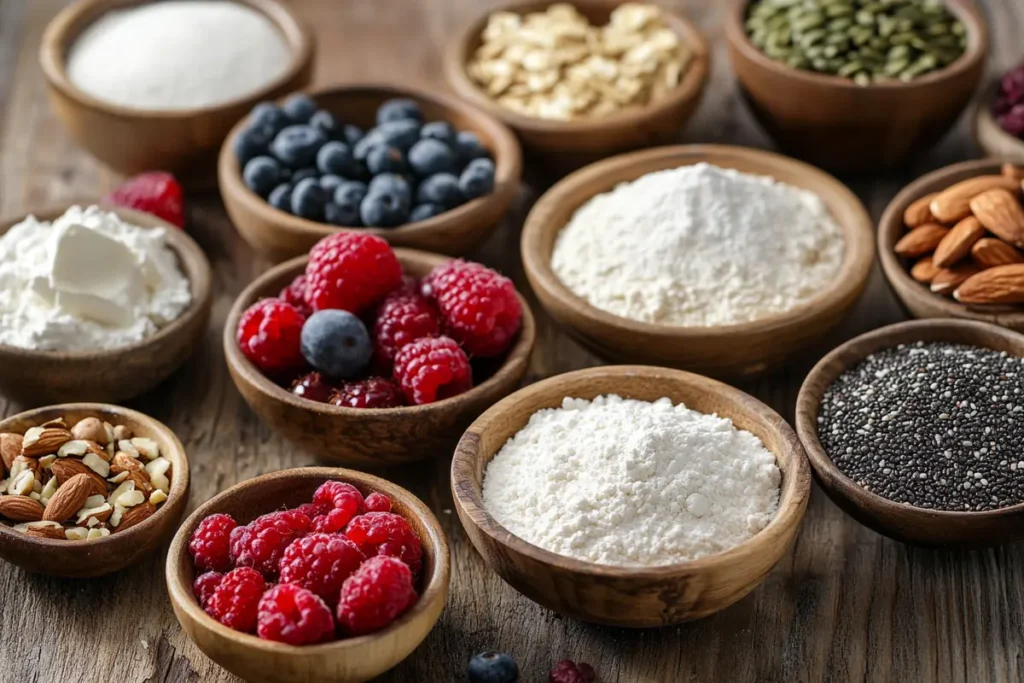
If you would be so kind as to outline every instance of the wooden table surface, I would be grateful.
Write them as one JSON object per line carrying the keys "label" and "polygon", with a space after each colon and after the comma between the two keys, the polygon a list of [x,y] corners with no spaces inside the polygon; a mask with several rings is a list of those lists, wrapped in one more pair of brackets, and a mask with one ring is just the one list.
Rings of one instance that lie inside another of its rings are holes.
{"label": "wooden table surface", "polygon": [[[676,628],[636,631],[593,626],[564,619],[517,594],[482,563],[451,511],[447,453],[433,463],[386,474],[425,500],[440,517],[453,549],[453,584],[447,607],[435,630],[412,656],[378,680],[420,682],[465,681],[465,661],[477,650],[496,649],[513,652],[528,683],[543,681],[552,662],[564,656],[593,663],[604,683],[662,681],[1015,681],[1024,679],[1023,546],[963,553],[917,549],[883,538],[848,518],[816,488],[796,546],[756,592],[718,615]],[[0,681],[120,682],[237,680],[207,659],[180,630],[165,593],[162,554],[115,576],[88,581],[66,581],[31,575],[0,562]],[[167,423],[178,433],[189,454],[193,478],[190,510],[233,483],[273,470],[315,463],[313,455],[293,449],[259,422],[230,382],[220,346],[220,332],[233,297],[268,264],[256,258],[232,228],[216,196],[190,198],[190,230],[213,261],[216,293],[210,329],[187,365],[161,388],[129,404]],[[105,191],[116,179],[72,144],[49,108],[36,56],[42,31],[64,0],[0,0],[0,215],[16,214]],[[318,84],[377,79],[441,85],[440,50],[458,25],[487,3],[477,0],[294,0],[294,6],[319,35]],[[712,44],[713,71],[703,104],[682,140],[771,147],[739,97],[721,36],[725,0],[678,0],[672,4],[695,19]],[[904,317],[876,268],[867,292],[842,329],[800,364],[744,387],[791,419],[797,390],[811,362],[843,339]],[[845,178],[877,219],[888,200],[908,181],[929,169],[978,155],[964,122],[938,147],[898,172]],[[988,0],[981,3],[991,25],[993,44],[990,74],[1003,71],[1023,56],[1024,4],[1019,0]],[[601,363],[540,317],[540,332],[529,380]],[[510,273],[526,289],[518,256],[518,230],[536,192],[525,187],[515,210],[475,258]],[[21,408],[0,398],[4,415]]]}

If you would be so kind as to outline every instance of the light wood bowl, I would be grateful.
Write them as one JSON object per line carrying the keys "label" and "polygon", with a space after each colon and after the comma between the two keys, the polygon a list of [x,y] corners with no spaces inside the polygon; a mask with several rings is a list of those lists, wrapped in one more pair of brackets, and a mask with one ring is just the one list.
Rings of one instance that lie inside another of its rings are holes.
{"label": "light wood bowl", "polygon": [[[278,266],[265,273],[246,288],[235,301],[224,328],[224,349],[229,370],[236,386],[250,406],[273,430],[321,458],[354,467],[371,468],[396,465],[449,453],[465,427],[488,407],[517,388],[526,372],[536,336],[536,324],[526,301],[520,296],[522,327],[514,344],[503,358],[490,360],[483,366],[474,363],[474,373],[482,366],[490,376],[466,392],[431,404],[388,409],[360,409],[339,407],[300,398],[270,380],[243,355],[235,339],[238,322],[246,308],[262,298],[274,296],[306,268],[307,257],[299,257]],[[408,249],[395,249],[404,271],[421,278],[448,258]]]}
{"label": "light wood bowl", "polygon": [[[602,118],[573,121],[554,121],[523,115],[505,108],[489,97],[467,74],[466,66],[481,43],[481,35],[490,14],[497,10],[525,14],[546,9],[554,0],[526,0],[491,9],[472,20],[449,46],[444,55],[444,71],[447,82],[459,96],[508,124],[517,134],[524,147],[531,165],[544,169],[545,175],[560,175],[616,153],[674,141],[698,107],[709,73],[709,54],[706,42],[694,24],[683,16],[665,9],[666,22],[692,50],[692,61],[679,86],[667,96],[645,107],[616,113]],[[583,0],[571,4],[593,24],[606,25],[613,9],[621,3],[617,0]]]}
{"label": "light wood bowl", "polygon": [[[252,683],[295,681],[314,683],[355,683],[371,679],[398,664],[419,646],[438,620],[445,604],[450,582],[450,560],[448,544],[440,524],[427,506],[405,489],[380,478],[349,470],[330,468],[301,468],[273,472],[235,485],[200,506],[180,527],[169,548],[166,566],[166,581],[174,612],[186,633],[209,658],[230,672]],[[230,513],[241,525],[276,509],[308,503],[317,487],[328,479],[350,483],[364,493],[381,492],[391,497],[394,511],[407,519],[421,541],[424,553],[422,574],[417,589],[420,599],[404,614],[380,632],[318,645],[295,646],[269,641],[224,626],[206,614],[193,596],[192,585],[196,574],[188,550],[188,541],[201,520],[214,513]]]}
{"label": "light wood bowl", "polygon": [[905,343],[941,341],[974,345],[1006,352],[1016,356],[1024,355],[1024,335],[989,324],[959,320],[924,320],[899,323],[871,331],[844,343],[822,359],[807,376],[799,392],[796,409],[796,429],[820,484],[832,500],[848,514],[877,532],[903,542],[931,546],[962,547],[984,547],[1024,539],[1024,504],[987,512],[956,512],[928,510],[890,501],[859,486],[836,467],[818,439],[817,420],[823,394],[836,378],[874,352]]}
{"label": "light wood bowl", "polygon": [[1015,137],[1002,129],[993,115],[991,107],[995,101],[1000,82],[996,81],[987,87],[984,93],[974,105],[973,122],[973,129],[975,140],[987,156],[998,158],[1018,164],[1024,164],[1024,140]]}
{"label": "light wood bowl", "polygon": [[[570,335],[597,353],[616,360],[678,367],[718,377],[750,377],[771,370],[819,339],[838,324],[853,305],[866,284],[872,261],[872,223],[858,198],[835,178],[806,164],[771,153],[740,147],[696,145],[665,147],[618,156],[592,165],[565,178],[541,197],[528,216],[522,235],[521,249],[526,274],[542,306]],[[835,280],[813,299],[785,313],[773,315],[757,321],[724,326],[688,327],[637,322],[599,310],[571,291],[551,269],[551,258],[557,236],[578,208],[595,195],[654,171],[703,162],[770,177],[817,193],[843,229],[847,252]]]}
{"label": "light wood bowl", "polygon": [[162,455],[172,462],[170,492],[166,501],[146,520],[125,530],[100,539],[77,541],[36,538],[0,524],[0,558],[31,572],[69,578],[92,578],[116,572],[134,564],[158,547],[174,532],[188,504],[189,468],[185,450],[173,431],[159,421],[133,410],[113,405],[93,403],[72,403],[35,409],[0,420],[0,433],[23,433],[30,428],[62,416],[74,422],[87,417],[96,417],[114,424],[127,426],[138,436],[150,438],[159,444]]}
{"label": "light wood bowl", "polygon": [[85,28],[109,11],[144,4],[145,0],[83,0],[68,5],[48,25],[42,39],[40,59],[53,109],[74,140],[101,161],[120,173],[129,175],[156,169],[173,172],[187,185],[207,186],[213,179],[216,153],[228,131],[261,100],[271,99],[305,86],[312,77],[314,46],[312,35],[287,5],[275,0],[233,0],[265,14],[280,31],[292,52],[291,60],[283,74],[268,85],[244,97],[209,107],[178,110],[149,110],[120,106],[100,100],[84,92],[71,81],[65,67],[70,48]]}
{"label": "light wood bowl", "polygon": [[1019,331],[1024,331],[1024,306],[1004,305],[974,305],[962,304],[949,297],[932,293],[927,286],[917,282],[910,277],[908,269],[911,264],[895,254],[892,248],[906,231],[903,224],[903,213],[908,205],[924,195],[944,189],[957,182],[974,176],[1000,173],[1001,162],[990,158],[959,163],[929,173],[911,183],[890,202],[880,220],[877,232],[877,249],[882,269],[893,290],[909,313],[915,318],[958,318],[993,323]]}
{"label": "light wood bowl", "polygon": [[768,134],[787,152],[825,168],[844,171],[868,171],[900,165],[914,153],[928,148],[946,133],[969,102],[984,73],[989,41],[987,26],[971,0],[948,0],[944,3],[966,26],[970,38],[965,52],[954,64],[908,83],[898,82],[860,86],[847,79],[793,68],[768,57],[750,42],[743,24],[749,0],[733,0],[724,26],[730,58],[751,108]]}
{"label": "light wood bowl", "polygon": [[[487,237],[503,219],[518,191],[522,168],[521,151],[513,133],[498,120],[484,112],[450,97],[409,88],[370,84],[345,86],[309,93],[319,106],[330,111],[346,123],[353,123],[366,130],[374,126],[376,109],[388,99],[400,97],[412,98],[420,104],[427,120],[446,120],[459,129],[475,132],[494,158],[496,169],[495,187],[493,192],[430,219],[393,228],[343,228],[381,236],[394,246],[415,248],[453,255],[460,255],[470,251]],[[245,240],[255,249],[269,258],[279,261],[306,253],[319,240],[342,229],[328,224],[307,220],[276,209],[245,187],[233,148],[233,140],[247,124],[245,120],[238,123],[228,136],[220,152],[218,174],[221,194],[230,217]]]}
{"label": "light wood bowl", "polygon": [[[116,402],[132,398],[157,386],[185,362],[204,334],[212,303],[211,269],[205,254],[186,232],[152,215],[123,208],[104,206],[127,222],[143,228],[164,228],[168,236],[168,245],[177,255],[180,268],[190,282],[193,302],[179,317],[150,337],[134,344],[110,350],[84,351],[41,351],[0,344],[0,386],[4,393],[28,404],[41,405],[46,403],[76,401]],[[68,207],[34,213],[39,220],[51,221],[63,214]],[[25,218],[17,218],[0,221],[0,236]]]}
{"label": "light wood bowl", "polygon": [[[497,403],[470,426],[457,447],[450,474],[457,513],[470,539],[487,564],[514,588],[543,606],[576,619],[613,626],[658,627],[703,617],[729,606],[754,590],[787,552],[800,527],[810,495],[810,472],[804,452],[793,431],[778,414],[751,396],[719,382],[681,371],[641,366],[605,366],[558,375],[529,386]],[[486,465],[513,435],[526,425],[531,415],[540,409],[560,406],[564,397],[591,399],[613,393],[626,398],[653,401],[665,396],[694,410],[730,418],[738,428],[753,432],[776,457],[783,474],[778,512],[770,524],[751,539],[727,551],[688,562],[649,568],[600,565],[555,554],[522,540],[500,525],[483,506],[482,483]]]}

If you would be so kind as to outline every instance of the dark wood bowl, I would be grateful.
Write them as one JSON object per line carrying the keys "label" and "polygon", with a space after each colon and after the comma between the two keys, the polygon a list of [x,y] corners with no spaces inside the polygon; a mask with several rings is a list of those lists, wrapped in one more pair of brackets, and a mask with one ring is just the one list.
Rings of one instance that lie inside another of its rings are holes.
{"label": "dark wood bowl", "polygon": [[968,178],[980,175],[999,175],[1002,162],[990,158],[959,163],[929,173],[911,183],[890,202],[880,220],[877,231],[877,250],[883,272],[893,290],[909,313],[915,318],[959,318],[992,323],[1024,332],[1024,306],[1004,305],[972,305],[959,303],[952,298],[933,293],[927,286],[913,280],[909,274],[910,263],[895,254],[893,247],[905,232],[903,217],[905,209],[915,200],[928,194],[939,191]]}
{"label": "dark wood bowl", "polygon": [[[167,553],[166,582],[175,615],[188,636],[212,661],[247,681],[273,683],[286,680],[316,683],[356,683],[371,679],[401,662],[422,642],[438,620],[445,604],[450,582],[450,555],[447,541],[440,524],[428,507],[407,490],[380,478],[349,470],[330,468],[300,468],[275,472],[242,482],[222,492],[198,508],[179,528]],[[394,511],[407,519],[421,541],[424,550],[422,572],[417,589],[420,599],[404,614],[380,632],[318,645],[295,646],[269,641],[225,627],[205,613],[193,594],[192,584],[196,575],[188,549],[189,539],[200,522],[210,514],[229,513],[242,525],[268,512],[309,502],[316,488],[328,479],[351,483],[363,493],[381,492],[391,497]]]}
{"label": "dark wood bowl", "polygon": [[69,578],[92,578],[116,572],[134,564],[156,549],[174,532],[187,506],[189,483],[189,467],[184,448],[174,433],[164,424],[139,412],[124,407],[94,403],[72,403],[35,409],[0,420],[0,433],[23,433],[50,420],[63,417],[76,422],[87,417],[94,417],[130,428],[136,435],[152,439],[159,444],[162,455],[172,462],[170,490],[166,501],[147,519],[125,530],[100,539],[77,541],[33,537],[0,524],[0,558],[31,572]]}
{"label": "dark wood bowl", "polygon": [[[526,372],[536,336],[536,324],[526,301],[519,296],[523,313],[522,328],[514,344],[504,357],[485,367],[488,377],[465,393],[430,404],[388,409],[359,409],[338,407],[300,398],[270,380],[246,358],[239,348],[235,336],[238,322],[244,310],[261,298],[275,295],[305,269],[308,257],[299,257],[278,266],[263,274],[240,294],[229,313],[224,332],[224,348],[229,370],[236,386],[250,406],[271,428],[321,458],[354,467],[367,468],[390,466],[447,454],[466,426],[493,403],[516,389]],[[421,278],[448,258],[408,249],[395,249],[405,271]]]}
{"label": "dark wood bowl", "polygon": [[948,0],[945,5],[967,28],[969,40],[965,53],[948,67],[907,83],[898,82],[860,86],[848,79],[793,68],[768,57],[749,41],[743,24],[749,0],[734,0],[726,20],[725,32],[731,61],[753,112],[769,135],[786,151],[821,167],[842,171],[865,171],[901,165],[909,156],[934,144],[948,131],[969,102],[984,73],[989,41],[987,26],[971,0]]}
{"label": "dark wood bowl", "polygon": [[823,394],[837,377],[872,353],[904,343],[943,341],[973,345],[1003,351],[1018,356],[1024,355],[1024,335],[993,325],[965,320],[922,320],[899,323],[869,332],[844,343],[823,358],[808,374],[799,392],[796,408],[796,429],[820,484],[833,501],[855,519],[876,531],[899,541],[921,545],[970,548],[996,545],[1024,539],[1024,504],[986,512],[955,512],[930,510],[894,502],[864,489],[839,470],[825,451],[818,437],[817,420]]}
{"label": "dark wood bowl", "polygon": [[974,105],[973,122],[973,131],[976,142],[986,155],[1019,164],[1024,164],[1024,141],[1003,130],[992,113],[992,106],[996,99],[1000,82],[995,81],[986,88],[983,94]]}
{"label": "dark wood bowl", "polygon": [[276,209],[248,189],[242,181],[241,171],[233,150],[233,140],[247,124],[246,120],[239,121],[227,138],[220,152],[218,174],[221,194],[230,217],[245,240],[265,256],[278,261],[304,254],[319,240],[342,229],[366,232],[382,237],[394,246],[415,248],[453,255],[463,255],[482,242],[503,219],[518,191],[522,170],[522,155],[514,135],[503,123],[488,114],[453,98],[410,88],[369,84],[344,86],[309,93],[319,106],[330,111],[346,123],[354,123],[365,130],[373,127],[377,108],[388,99],[399,97],[413,98],[421,105],[427,121],[446,120],[458,129],[475,132],[493,156],[496,168],[496,180],[493,192],[430,219],[393,228],[342,228],[301,218]]}
{"label": "dark wood bowl", "polygon": [[[616,153],[674,141],[698,107],[709,73],[709,54],[706,42],[694,24],[680,14],[665,10],[666,22],[692,50],[692,61],[679,86],[667,96],[645,107],[616,113],[605,117],[567,122],[549,120],[523,115],[499,105],[468,77],[466,66],[481,43],[481,34],[490,14],[498,10],[523,14],[543,10],[553,3],[545,0],[526,0],[491,9],[472,20],[449,45],[444,56],[444,71],[447,82],[459,96],[506,123],[516,132],[532,165],[544,170],[545,176],[557,176]],[[611,11],[621,3],[617,0],[583,0],[572,5],[593,24],[603,25],[608,22]]]}
{"label": "dark wood bowl", "polygon": [[[545,193],[531,210],[522,233],[521,248],[525,272],[542,306],[570,335],[599,354],[620,361],[677,367],[718,377],[750,377],[769,371],[797,354],[838,325],[862,292],[870,272],[873,255],[871,220],[860,201],[840,181],[808,165],[776,154],[747,148],[709,145],[664,147],[623,155],[599,162],[568,176]],[[789,311],[751,322],[721,326],[689,327],[637,322],[598,309],[571,291],[551,269],[551,260],[556,238],[578,207],[594,196],[653,171],[705,162],[747,173],[761,174],[817,193],[842,228],[847,247],[843,263],[834,281],[813,299]]]}
{"label": "dark wood bowl", "polygon": [[120,106],[99,100],[78,88],[68,76],[65,66],[68,50],[85,28],[109,11],[143,4],[146,0],[85,0],[68,5],[49,23],[42,39],[40,61],[47,84],[51,104],[59,119],[77,143],[101,161],[120,173],[130,175],[155,169],[167,170],[175,174],[188,186],[209,186],[214,179],[216,153],[229,130],[261,100],[271,99],[305,86],[312,77],[314,46],[312,35],[287,5],[273,0],[234,0],[265,14],[279,30],[292,52],[291,61],[281,76],[266,86],[244,97],[211,107],[176,110],[147,110]]}
{"label": "dark wood bowl", "polygon": [[[605,366],[558,375],[526,387],[496,404],[471,425],[457,446],[450,477],[457,513],[470,539],[487,564],[516,589],[543,606],[576,619],[613,626],[658,627],[704,617],[733,604],[758,586],[786,552],[798,532],[810,496],[810,473],[805,454],[791,427],[776,413],[755,398],[719,382],[685,372],[646,366]],[[592,399],[612,392],[626,398],[651,401],[664,397],[695,410],[731,418],[737,428],[753,432],[776,457],[782,476],[779,510],[768,526],[752,538],[729,550],[688,562],[648,568],[600,565],[555,554],[526,542],[505,529],[485,509],[482,497],[482,482],[486,465],[513,435],[526,425],[531,415],[540,409],[560,406],[564,397]]]}
{"label": "dark wood bowl", "polygon": [[[104,207],[129,223],[144,228],[164,228],[168,236],[168,245],[176,254],[182,271],[191,284],[192,303],[178,318],[140,342],[115,349],[91,351],[41,351],[0,344],[0,386],[6,394],[28,404],[40,405],[48,403],[74,401],[115,402],[129,399],[150,390],[168,377],[187,360],[205,332],[212,303],[211,267],[203,251],[186,232],[152,215],[118,207]],[[51,221],[64,213],[68,207],[34,213],[39,220]],[[0,221],[0,236],[25,217],[21,217]]]}

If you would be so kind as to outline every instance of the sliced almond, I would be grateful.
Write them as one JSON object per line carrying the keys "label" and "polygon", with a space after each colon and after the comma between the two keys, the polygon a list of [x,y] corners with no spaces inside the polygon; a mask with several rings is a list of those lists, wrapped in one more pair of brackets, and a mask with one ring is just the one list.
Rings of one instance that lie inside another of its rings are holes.
{"label": "sliced almond", "polygon": [[152,504],[147,502],[140,505],[130,508],[125,509],[121,516],[120,522],[116,528],[116,532],[121,532],[138,524],[147,519],[155,513],[156,507]]}
{"label": "sliced almond", "polygon": [[115,440],[119,442],[126,440],[130,440],[133,436],[132,431],[127,427],[123,425],[114,426],[113,432]]}
{"label": "sliced almond", "polygon": [[94,507],[87,507],[78,511],[77,516],[76,525],[80,526],[84,525],[90,527],[105,523],[110,517],[113,512],[113,508],[109,503],[103,502],[102,504]]}
{"label": "sliced almond", "polygon": [[88,529],[87,540],[93,540],[103,538],[111,534],[110,530],[105,528]]}
{"label": "sliced almond", "polygon": [[959,264],[949,269],[941,269],[933,278],[930,284],[930,290],[934,293],[944,295],[951,295],[958,286],[972,276],[981,270],[971,262]]}
{"label": "sliced almond", "polygon": [[58,488],[59,482],[56,477],[51,477],[42,490],[40,494],[40,501],[43,505],[47,504],[49,500]]}
{"label": "sliced almond", "polygon": [[987,175],[970,178],[955,184],[939,193],[932,201],[930,205],[930,211],[940,222],[952,224],[961,220],[971,214],[970,202],[976,197],[982,193],[995,188],[1000,188],[1010,192],[1021,192],[1020,182],[1000,175]]}
{"label": "sliced almond", "polygon": [[65,528],[64,532],[67,540],[87,540],[89,530],[81,527],[72,527],[70,528]]}
{"label": "sliced almond", "polygon": [[968,255],[973,245],[986,234],[986,230],[975,216],[968,216],[956,224],[942,239],[936,248],[933,257],[934,264],[940,268],[947,268],[953,265]]}
{"label": "sliced almond", "polygon": [[171,466],[170,461],[160,456],[145,466],[146,471],[149,475],[152,485],[165,493],[169,493],[170,482],[166,474],[169,470]]}
{"label": "sliced almond", "polygon": [[118,485],[124,482],[128,477],[129,473],[127,471],[123,471],[113,476],[108,478],[107,481],[113,484]]}
{"label": "sliced almond", "polygon": [[114,502],[124,508],[129,508],[144,503],[146,500],[146,494],[138,490],[133,490],[122,493]]}
{"label": "sliced almond", "polygon": [[71,432],[64,428],[58,427],[48,427],[37,430],[28,430],[23,440],[22,451],[25,456],[34,458],[58,452],[61,446],[72,440]]}
{"label": "sliced almond", "polygon": [[36,480],[34,473],[30,470],[24,469],[16,477],[12,476],[9,480],[8,489],[8,493],[14,496],[27,496],[34,491]]}
{"label": "sliced almond", "polygon": [[901,256],[912,258],[920,257],[933,251],[939,244],[949,231],[949,229],[936,223],[928,223],[915,228],[903,236],[894,247],[895,253]]}
{"label": "sliced almond", "polygon": [[157,489],[150,495],[149,502],[155,506],[163,503],[168,499],[168,495],[161,490]]}
{"label": "sliced almond", "polygon": [[932,214],[930,208],[930,204],[933,199],[938,196],[938,193],[931,193],[913,202],[905,209],[903,218],[905,227],[912,229],[920,226],[926,223],[931,223],[936,222],[936,218]]}
{"label": "sliced almond", "polygon": [[66,520],[82,508],[89,496],[92,484],[88,476],[79,474],[74,476],[62,485],[58,489],[50,499],[43,514],[43,519],[51,521],[62,522]]}
{"label": "sliced almond", "polygon": [[934,263],[932,256],[925,256],[917,261],[911,269],[910,274],[915,281],[923,283],[930,283],[932,279],[940,269]]}
{"label": "sliced almond", "polygon": [[962,303],[983,304],[1015,304],[1024,303],[1024,264],[1010,264],[987,269],[980,272],[967,279],[955,290],[954,297]]}
{"label": "sliced almond", "polygon": [[1015,263],[1024,263],[1024,254],[1008,244],[997,238],[982,238],[972,246],[971,255],[975,263],[982,269],[1003,265],[1007,265]]}
{"label": "sliced almond", "polygon": [[26,522],[41,520],[44,512],[44,507],[41,503],[26,496],[5,495],[0,497],[0,516],[9,520],[17,522]]}
{"label": "sliced almond", "polygon": [[27,535],[39,538],[50,538],[58,540],[65,540],[66,538],[63,526],[55,522],[45,521],[29,522],[25,526],[25,532]]}
{"label": "sliced almond", "polygon": [[82,460],[83,463],[101,477],[104,478],[108,476],[110,472],[110,467],[106,460],[94,453],[88,452]]}
{"label": "sliced almond", "polygon": [[3,471],[9,472],[15,458],[21,454],[23,437],[21,435],[10,433],[2,433],[0,436],[0,459],[3,465]]}
{"label": "sliced almond", "polygon": [[90,449],[90,445],[88,441],[80,440],[72,440],[65,443],[56,451],[56,455],[61,458],[72,456],[80,457],[85,455]]}
{"label": "sliced almond", "polygon": [[160,448],[157,442],[149,438],[135,437],[130,442],[141,455],[148,460],[152,460],[160,456]]}
{"label": "sliced almond", "polygon": [[1013,246],[1024,247],[1024,210],[1016,194],[999,188],[981,193],[970,202],[970,208],[982,225],[998,237]]}

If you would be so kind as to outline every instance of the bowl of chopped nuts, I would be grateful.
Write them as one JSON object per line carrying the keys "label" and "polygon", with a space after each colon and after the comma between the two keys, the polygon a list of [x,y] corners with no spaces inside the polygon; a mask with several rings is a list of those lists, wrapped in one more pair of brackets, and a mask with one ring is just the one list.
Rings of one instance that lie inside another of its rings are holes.
{"label": "bowl of chopped nuts", "polygon": [[21,413],[0,421],[0,471],[3,475],[0,502],[0,558],[33,572],[72,578],[96,577],[118,571],[140,560],[174,531],[188,502],[189,465],[182,444],[168,427],[148,416],[127,408],[103,404],[80,403],[50,406]]}
{"label": "bowl of chopped nuts", "polygon": [[694,24],[681,15],[647,3],[621,3],[614,0],[585,0],[571,5],[532,1],[509,4],[473,20],[446,51],[444,63],[446,79],[459,96],[506,122],[518,134],[528,158],[537,161],[536,167],[564,173],[611,154],[674,140],[698,106],[709,73],[708,47]]}

